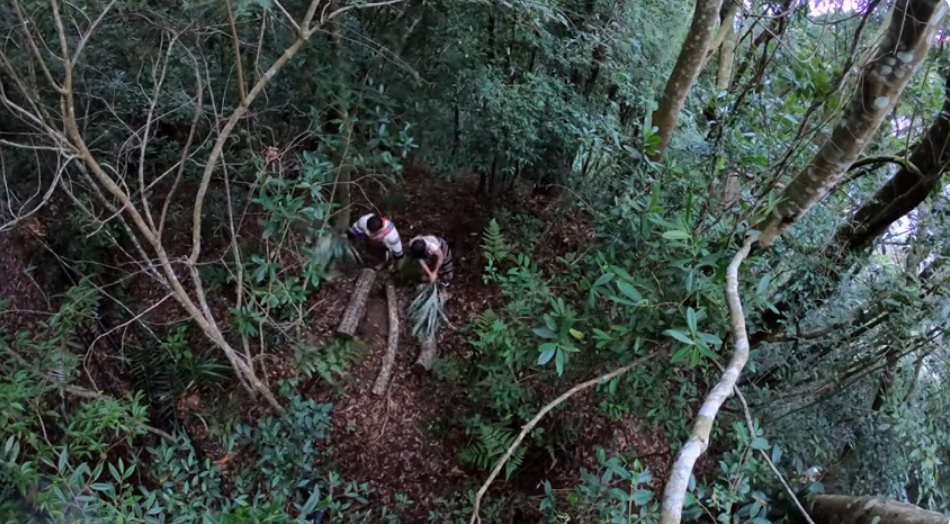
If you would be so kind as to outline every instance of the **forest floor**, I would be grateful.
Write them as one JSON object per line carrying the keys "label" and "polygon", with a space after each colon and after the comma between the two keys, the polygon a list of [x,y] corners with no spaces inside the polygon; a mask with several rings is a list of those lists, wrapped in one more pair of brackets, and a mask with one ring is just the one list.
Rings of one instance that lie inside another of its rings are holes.
{"label": "forest floor", "polygon": [[43,291],[30,272],[29,251],[17,231],[28,229],[35,234],[42,235],[43,231],[36,220],[29,220],[25,226],[19,230],[0,232],[0,284],[0,301],[6,309],[0,306],[0,323],[12,331],[28,327],[40,319],[44,319],[50,311],[50,305]]}
{"label": "forest floor", "polygon": [[[401,325],[399,350],[390,386],[384,399],[371,393],[387,343],[388,319],[383,283],[388,275],[378,276],[358,336],[367,348],[361,359],[347,370],[342,391],[317,378],[306,384],[303,393],[314,400],[333,403],[331,440],[337,471],[348,481],[366,482],[375,490],[374,501],[395,508],[397,494],[407,495],[417,503],[410,508],[400,508],[405,522],[424,522],[436,498],[446,498],[462,489],[473,489],[483,482],[488,473],[462,469],[456,455],[469,441],[459,424],[445,424],[465,417],[471,405],[465,392],[449,381],[410,371],[420,348],[409,327],[408,306],[414,295],[414,286],[397,286]],[[457,266],[448,304],[448,327],[444,323],[438,339],[439,356],[466,359],[471,349],[465,329],[475,317],[487,309],[503,307],[505,299],[497,288],[482,281],[481,241],[492,212],[478,193],[478,176],[471,174],[449,180],[440,179],[423,167],[407,167],[399,195],[385,195],[372,191],[354,191],[353,219],[370,210],[378,211],[395,221],[407,250],[409,239],[418,234],[437,234],[452,242]],[[597,406],[593,394],[587,391],[571,399],[570,417],[580,417],[582,428],[571,460],[553,460],[547,455],[527,460],[507,485],[534,498],[534,508],[543,494],[541,480],[548,479],[555,490],[569,489],[579,483],[581,469],[598,470],[595,451],[599,445],[609,453],[635,453],[653,474],[652,488],[659,495],[670,462],[669,445],[664,435],[636,419],[609,420]],[[304,338],[307,344],[317,348],[332,340],[360,268],[353,267],[337,280],[323,283],[308,305],[313,307]],[[10,235],[0,234],[0,270],[8,278],[0,279],[0,298],[11,300],[16,309],[48,311],[50,307],[39,289],[26,272],[27,256]],[[532,258],[542,268],[552,268],[558,255],[583,251],[594,235],[579,215],[548,222]],[[220,464],[229,459],[204,424],[186,415],[211,400],[195,393],[179,401],[179,412],[202,451]],[[518,209],[542,219],[550,217],[551,199],[522,187],[505,199],[518,203]],[[294,373],[294,354],[271,354],[262,377],[271,384]],[[170,301],[153,312],[159,319],[183,319],[182,314]],[[254,419],[264,414],[264,405],[245,405],[244,413]],[[499,490],[507,483],[499,478],[494,487]],[[562,392],[549,391],[551,399]]]}
{"label": "forest floor", "polygon": [[[459,426],[444,427],[441,421],[462,419],[468,403],[465,392],[431,374],[419,375],[410,370],[420,348],[408,325],[408,307],[415,290],[410,287],[397,287],[401,324],[399,349],[390,389],[383,400],[371,393],[387,344],[388,316],[381,276],[375,285],[359,335],[369,348],[361,362],[350,371],[349,384],[342,396],[335,396],[331,388],[319,387],[307,393],[317,400],[334,402],[332,445],[341,474],[347,479],[370,483],[383,503],[393,506],[397,492],[416,500],[417,515],[404,514],[407,522],[423,522],[435,499],[451,495],[465,485],[475,488],[488,476],[486,472],[462,471],[456,453],[469,442]],[[446,182],[419,167],[407,169],[403,184],[407,206],[399,210],[377,209],[396,223],[405,244],[416,234],[437,234],[454,244],[456,268],[447,314],[450,326],[441,328],[437,346],[441,357],[467,358],[470,348],[464,328],[487,308],[501,308],[506,300],[497,288],[482,281],[481,239],[492,213],[477,192],[478,178],[474,173]],[[669,462],[669,447],[663,435],[634,420],[611,421],[600,414],[592,394],[574,396],[571,411],[585,413],[585,429],[577,443],[575,462],[552,463],[549,456],[540,457],[537,464],[527,464],[510,480],[523,492],[539,497],[543,494],[542,480],[549,479],[555,489],[570,488],[580,482],[580,467],[596,470],[595,448],[602,445],[609,452],[636,452],[656,478],[662,479]],[[314,344],[330,340],[344,308],[357,275],[355,268],[348,276],[323,287],[315,300],[325,305],[309,327]],[[547,228],[535,256],[541,268],[553,264],[556,256],[583,249],[593,233],[581,221],[563,220]],[[544,217],[551,200],[523,188],[513,199],[521,209]],[[373,210],[366,201],[357,202],[352,218]],[[506,484],[499,479],[496,489]]]}

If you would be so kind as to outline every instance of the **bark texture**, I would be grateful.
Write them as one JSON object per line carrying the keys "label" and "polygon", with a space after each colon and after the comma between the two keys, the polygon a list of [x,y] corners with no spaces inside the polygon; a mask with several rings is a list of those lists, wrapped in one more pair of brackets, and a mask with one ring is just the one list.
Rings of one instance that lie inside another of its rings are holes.
{"label": "bark texture", "polygon": [[362,271],[357,281],[349,303],[345,311],[341,321],[337,329],[337,333],[349,337],[353,337],[358,329],[365,313],[367,300],[376,278],[376,271],[365,267]]}
{"label": "bark texture", "polygon": [[386,290],[388,314],[388,337],[387,350],[383,358],[380,372],[372,390],[375,395],[380,396],[385,394],[390,383],[399,343],[399,319],[395,287],[393,283],[389,282],[386,286]]}
{"label": "bark texture", "polygon": [[950,521],[950,517],[938,513],[925,510],[919,507],[880,497],[862,497],[839,495],[818,495],[810,505],[810,514],[817,524],[946,524]]}
{"label": "bark texture", "polygon": [[717,89],[721,91],[727,90],[731,85],[735,56],[736,42],[737,38],[734,27],[735,11],[730,18],[723,20],[723,26],[720,32],[724,35],[719,50],[719,58],[716,83]]}
{"label": "bark texture", "polygon": [[653,160],[658,160],[662,155],[669,142],[681,111],[687,97],[704,64],[708,46],[712,37],[713,29],[719,18],[719,13],[722,0],[697,0],[689,33],[682,47],[676,63],[666,85],[658,107],[652,117],[653,125],[658,126],[658,134],[661,139]]}
{"label": "bark texture", "polygon": [[769,247],[787,226],[801,218],[841,180],[850,166],[873,138],[885,116],[892,110],[909,81],[918,70],[932,45],[934,33],[948,9],[945,0],[898,0],[883,40],[876,50],[873,59],[863,68],[858,88],[830,137],[811,161],[787,186],[783,195],[784,200],[775,208],[771,217],[756,227],[761,232],[759,244]]}

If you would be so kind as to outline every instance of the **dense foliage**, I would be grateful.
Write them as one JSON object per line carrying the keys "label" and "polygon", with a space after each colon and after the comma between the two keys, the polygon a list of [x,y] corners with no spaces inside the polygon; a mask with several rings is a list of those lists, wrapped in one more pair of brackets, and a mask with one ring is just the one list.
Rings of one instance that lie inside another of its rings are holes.
{"label": "dense foliage", "polygon": [[[481,522],[657,522],[670,466],[737,344],[736,312],[726,300],[727,267],[748,233],[771,218],[824,145],[839,140],[834,123],[851,118],[872,58],[898,7],[929,0],[859,1],[844,7],[818,1],[724,3],[695,84],[668,81],[689,45],[693,2],[391,0],[383,2],[236,0],[207,3],[0,0],[0,269],[10,275],[0,294],[0,510],[4,522],[45,515],[94,522],[291,522],[328,510],[333,522],[470,522],[476,490],[504,456],[507,462],[481,504]],[[823,492],[886,496],[936,511],[950,511],[950,433],[946,330],[950,325],[950,191],[950,82],[944,21],[937,16],[935,42],[856,161],[848,163],[817,205],[789,223],[775,245],[755,247],[738,274],[752,357],[712,429],[710,446],[690,477],[683,518],[703,522],[801,522],[788,490],[803,500]],[[444,302],[435,284],[420,288],[414,260],[390,275],[402,295],[398,388],[381,399],[365,394],[367,373],[375,374],[385,343],[332,337],[362,254],[341,232],[368,209],[394,217],[405,246],[416,233],[448,237],[458,259],[452,299]],[[431,460],[433,469],[360,470],[358,457],[411,454],[386,425],[404,425],[413,453]],[[509,454],[520,432],[541,408],[572,386],[647,356],[643,363],[554,407]],[[669,146],[661,150],[655,110],[673,86],[686,98]],[[421,340],[438,335],[440,355],[431,374],[407,373]],[[419,490],[421,477],[433,477],[441,493]],[[371,405],[382,415],[360,418],[353,410]]]}

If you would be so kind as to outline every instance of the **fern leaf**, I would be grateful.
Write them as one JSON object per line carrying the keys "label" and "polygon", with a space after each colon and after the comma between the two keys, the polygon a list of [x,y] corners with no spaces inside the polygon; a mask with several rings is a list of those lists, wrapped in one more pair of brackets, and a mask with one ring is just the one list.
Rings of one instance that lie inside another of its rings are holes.
{"label": "fern leaf", "polygon": [[496,219],[492,218],[483,234],[483,249],[486,256],[489,260],[496,261],[504,260],[510,256],[511,252],[503,235],[500,227]]}

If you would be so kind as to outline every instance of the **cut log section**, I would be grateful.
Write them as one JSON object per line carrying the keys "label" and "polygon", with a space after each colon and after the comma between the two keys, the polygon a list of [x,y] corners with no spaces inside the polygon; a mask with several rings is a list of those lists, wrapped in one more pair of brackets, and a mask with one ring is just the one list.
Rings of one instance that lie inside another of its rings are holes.
{"label": "cut log section", "polygon": [[373,388],[373,393],[378,396],[384,395],[390,383],[397,352],[399,339],[399,321],[395,287],[394,283],[390,282],[386,284],[386,290],[388,313],[388,338],[387,349],[382,362],[381,368]]}
{"label": "cut log section", "polygon": [[419,372],[426,372],[431,371],[433,363],[437,355],[437,347],[436,343],[437,337],[434,336],[427,339],[422,343],[422,347],[414,367],[414,371]]}
{"label": "cut log section", "polygon": [[357,281],[349,302],[341,321],[337,329],[337,334],[349,337],[354,337],[361,323],[365,313],[367,300],[376,278],[376,273],[373,269],[365,268],[362,271]]}

